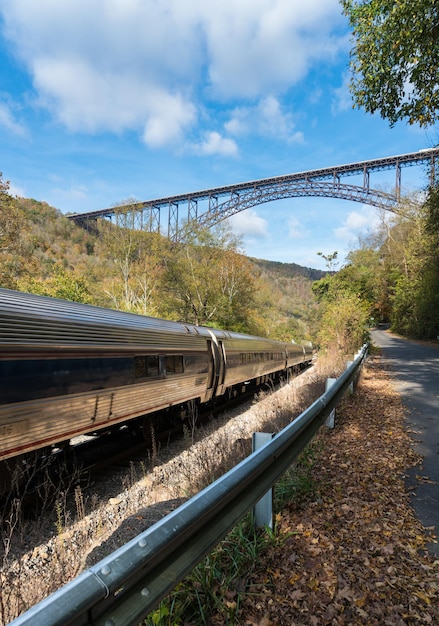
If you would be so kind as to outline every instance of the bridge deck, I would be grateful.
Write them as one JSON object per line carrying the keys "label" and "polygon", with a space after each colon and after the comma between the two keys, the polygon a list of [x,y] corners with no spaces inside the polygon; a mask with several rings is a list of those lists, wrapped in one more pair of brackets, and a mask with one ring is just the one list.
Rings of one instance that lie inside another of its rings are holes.
{"label": "bridge deck", "polygon": [[[187,205],[187,222],[195,221],[204,226],[210,226],[252,206],[288,197],[308,196],[332,197],[355,201],[392,211],[396,210],[399,200],[401,180],[401,167],[425,164],[430,165],[432,177],[435,173],[435,160],[439,155],[439,148],[430,148],[409,153],[353,163],[266,178],[140,202],[84,213],[77,213],[67,216],[72,220],[86,227],[99,218],[111,219],[115,216],[121,225],[153,232],[161,232],[160,221],[160,209],[167,209],[168,213],[167,227],[168,237],[177,239],[179,232],[179,205]],[[370,172],[394,169],[396,173],[395,193],[391,194],[369,188]],[[340,184],[340,177],[363,174],[363,186]],[[207,202],[207,210],[201,211],[200,206],[203,201]],[[218,198],[228,198],[220,204]]]}

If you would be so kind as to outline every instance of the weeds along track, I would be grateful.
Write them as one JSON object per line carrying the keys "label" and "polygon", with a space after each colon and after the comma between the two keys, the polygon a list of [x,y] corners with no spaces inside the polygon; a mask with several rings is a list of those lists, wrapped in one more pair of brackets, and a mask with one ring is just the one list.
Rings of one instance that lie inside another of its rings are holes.
{"label": "weeds along track", "polygon": [[124,449],[128,456],[111,459],[108,450],[104,453],[106,468],[94,463],[95,473],[86,481],[80,479],[80,468],[70,476],[70,485],[56,486],[53,492],[44,484],[40,490],[40,501],[31,517],[22,515],[22,502],[16,498],[2,521],[1,529],[2,537],[0,557],[0,624],[6,624],[22,612],[131,539],[223,474],[251,452],[251,434],[256,431],[278,432],[323,393],[326,376],[336,376],[334,366],[327,372],[318,364],[276,390],[265,393],[232,409],[223,407],[216,418],[202,420],[198,428],[184,427],[182,436],[177,439],[167,435],[166,439],[157,438],[148,449],[143,441],[140,448]]}

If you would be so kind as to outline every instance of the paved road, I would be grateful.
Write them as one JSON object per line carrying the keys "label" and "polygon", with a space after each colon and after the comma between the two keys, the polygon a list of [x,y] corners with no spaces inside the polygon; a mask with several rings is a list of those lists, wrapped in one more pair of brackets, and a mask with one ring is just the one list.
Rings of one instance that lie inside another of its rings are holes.
{"label": "paved road", "polygon": [[412,503],[418,518],[427,527],[435,527],[434,533],[438,536],[437,543],[429,543],[428,548],[432,554],[439,556],[439,346],[418,343],[395,337],[381,330],[371,332],[373,344],[382,348],[384,357],[389,366],[389,372],[394,378],[395,386],[409,412],[408,417],[408,424],[415,442],[415,449],[423,458],[422,464],[408,471],[407,486],[411,496]]}

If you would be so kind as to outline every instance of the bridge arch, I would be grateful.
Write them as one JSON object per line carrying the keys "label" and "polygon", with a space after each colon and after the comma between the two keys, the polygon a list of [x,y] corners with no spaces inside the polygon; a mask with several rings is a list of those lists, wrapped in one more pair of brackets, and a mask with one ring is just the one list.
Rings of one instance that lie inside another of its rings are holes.
{"label": "bridge arch", "polygon": [[[439,148],[430,148],[415,152],[388,157],[278,176],[183,194],[90,212],[73,214],[68,217],[86,228],[92,228],[98,218],[110,219],[114,218],[130,227],[153,232],[163,232],[162,213],[167,212],[167,236],[176,241],[183,232],[179,225],[182,211],[185,211],[184,219],[186,223],[194,222],[209,227],[237,213],[257,205],[286,198],[310,196],[338,198],[367,204],[390,211],[401,213],[398,207],[401,187],[401,169],[406,166],[423,165],[429,168],[431,180],[435,179],[437,167],[436,160],[439,156]],[[370,187],[370,172],[395,169],[395,194],[390,194]],[[362,176],[363,185],[352,185],[341,183],[341,177]]]}
{"label": "bridge arch", "polygon": [[196,222],[201,226],[209,227],[249,208],[265,203],[288,198],[299,197],[327,197],[353,201],[373,206],[384,210],[401,213],[398,209],[399,200],[396,195],[373,189],[353,185],[338,183],[334,184],[330,181],[289,181],[274,187],[257,188],[243,193],[235,193],[232,197],[197,217]]}

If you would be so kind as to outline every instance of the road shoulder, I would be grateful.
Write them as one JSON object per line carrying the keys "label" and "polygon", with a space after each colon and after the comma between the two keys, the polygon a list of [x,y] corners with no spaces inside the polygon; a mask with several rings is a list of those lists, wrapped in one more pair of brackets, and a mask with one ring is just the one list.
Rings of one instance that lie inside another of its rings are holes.
{"label": "road shoulder", "polygon": [[316,486],[313,498],[299,506],[293,503],[278,516],[279,543],[265,554],[259,574],[252,579],[241,613],[245,623],[259,625],[324,624],[439,623],[439,562],[428,553],[427,543],[435,540],[416,518],[405,484],[406,472],[420,462],[406,427],[405,410],[381,357],[376,355],[369,358],[354,396],[346,401],[337,415],[336,428],[323,434],[321,439],[322,447],[312,471]]}

